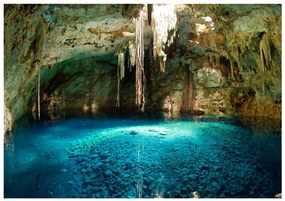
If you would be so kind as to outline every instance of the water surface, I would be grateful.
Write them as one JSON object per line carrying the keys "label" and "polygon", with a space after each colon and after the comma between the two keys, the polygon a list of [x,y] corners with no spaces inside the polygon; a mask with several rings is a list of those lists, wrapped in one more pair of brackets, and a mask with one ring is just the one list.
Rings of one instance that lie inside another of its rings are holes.
{"label": "water surface", "polygon": [[6,137],[4,156],[4,197],[37,197],[120,198],[134,198],[138,197],[149,198],[160,197],[183,198],[193,197],[194,192],[198,193],[199,197],[214,198],[272,197],[281,192],[281,134],[280,130],[253,128],[242,126],[238,119],[222,117],[184,118],[169,121],[162,118],[133,118],[120,116],[99,118],[74,117],[54,122],[41,121],[29,123],[25,121],[18,123],[13,133]]}

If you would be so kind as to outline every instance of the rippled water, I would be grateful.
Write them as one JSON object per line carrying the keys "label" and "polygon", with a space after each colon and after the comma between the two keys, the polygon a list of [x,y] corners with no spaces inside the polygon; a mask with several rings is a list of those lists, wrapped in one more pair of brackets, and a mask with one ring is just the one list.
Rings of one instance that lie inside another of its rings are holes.
{"label": "rippled water", "polygon": [[19,123],[13,133],[6,137],[4,156],[4,197],[68,197],[115,198],[158,197],[185,198],[192,197],[195,193],[201,197],[229,198],[236,197],[272,197],[281,192],[281,132],[268,129],[248,128],[240,125],[238,119],[216,118],[183,119],[168,121],[161,118],[152,119],[144,118],[108,118],[103,119],[97,118],[71,118],[52,123],[43,121],[30,123]]}

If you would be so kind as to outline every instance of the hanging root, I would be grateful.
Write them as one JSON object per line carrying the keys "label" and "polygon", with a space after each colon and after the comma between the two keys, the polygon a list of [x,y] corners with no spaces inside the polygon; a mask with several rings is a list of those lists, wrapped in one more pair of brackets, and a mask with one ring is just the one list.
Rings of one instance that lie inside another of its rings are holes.
{"label": "hanging root", "polygon": [[141,11],[139,17],[136,18],[136,65],[136,104],[138,107],[139,111],[144,111],[145,98],[144,95],[144,48],[144,39],[143,35],[144,31],[143,21],[144,23],[143,16],[143,11]]}
{"label": "hanging root", "polygon": [[118,58],[119,75],[119,78],[122,79],[124,78],[125,74],[125,58],[124,53],[119,53]]}
{"label": "hanging root", "polygon": [[118,59],[117,76],[117,92],[116,103],[116,107],[120,107],[120,80],[121,80],[124,78],[125,74],[125,56],[123,52],[122,52],[118,54]]}
{"label": "hanging root", "polygon": [[128,48],[129,52],[130,69],[130,71],[132,67],[135,66],[136,60],[136,47],[133,43],[133,42],[130,41],[129,44]]}

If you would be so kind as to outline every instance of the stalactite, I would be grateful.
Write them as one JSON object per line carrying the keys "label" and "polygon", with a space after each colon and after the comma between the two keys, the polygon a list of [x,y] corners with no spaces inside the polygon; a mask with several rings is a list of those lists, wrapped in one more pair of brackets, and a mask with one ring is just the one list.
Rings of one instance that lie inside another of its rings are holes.
{"label": "stalactite", "polygon": [[129,45],[128,47],[129,53],[130,69],[130,71],[132,67],[135,66],[136,60],[136,47],[133,42],[129,41]]}
{"label": "stalactite", "polygon": [[144,73],[144,39],[143,35],[144,31],[144,26],[143,11],[141,11],[139,17],[136,18],[136,65],[136,104],[138,107],[139,111],[144,111],[145,98],[144,95],[144,80],[145,82]]}
{"label": "stalactite", "polygon": [[261,40],[260,41],[260,56],[262,64],[262,68],[263,72],[265,72],[270,70],[271,54],[269,40],[268,34],[265,32],[262,36]]}
{"label": "stalactite", "polygon": [[232,50],[234,60],[236,61],[238,66],[239,72],[243,72],[242,61],[241,63],[242,58],[241,55],[242,57],[241,53],[240,48],[238,43],[234,45],[233,48],[233,52]]}
{"label": "stalactite", "polygon": [[[271,64],[271,55],[269,39],[268,35],[265,31],[262,36],[260,42],[260,55],[262,67],[262,71],[265,72],[269,72],[271,69],[270,62]],[[262,75],[262,91],[264,95],[266,92],[266,85],[267,77],[264,75]]]}
{"label": "stalactite", "polygon": [[230,61],[230,69],[231,79],[235,80],[234,79],[234,64],[232,59],[229,55],[229,54],[230,53],[226,54],[226,59]]}
{"label": "stalactite", "polygon": [[124,78],[125,74],[125,54],[122,52],[118,54],[118,58],[117,73],[117,90],[116,103],[116,107],[120,107],[120,80],[122,80]]}
{"label": "stalactite", "polygon": [[119,53],[118,58],[119,74],[119,78],[122,79],[124,78],[125,74],[125,54],[123,53]]}
{"label": "stalactite", "polygon": [[158,39],[157,38],[156,23],[155,24],[154,20],[153,18],[151,25],[153,34],[153,55],[155,60],[157,57],[157,43]]}
{"label": "stalactite", "polygon": [[163,51],[166,51],[164,50],[166,46],[170,46],[176,34],[175,30],[177,18],[176,14],[174,10],[174,6],[169,4],[165,4],[167,5],[153,5],[152,12],[152,17],[151,24],[153,35],[153,54],[155,59],[159,59],[160,69],[161,73],[165,71],[165,63],[167,58],[167,54]]}
{"label": "stalactite", "polygon": [[39,68],[38,75],[38,79],[37,84],[38,82],[37,90],[38,94],[37,92],[37,96],[38,102],[37,100],[38,104],[38,119],[40,119],[40,78],[41,80],[40,76],[41,72]]}

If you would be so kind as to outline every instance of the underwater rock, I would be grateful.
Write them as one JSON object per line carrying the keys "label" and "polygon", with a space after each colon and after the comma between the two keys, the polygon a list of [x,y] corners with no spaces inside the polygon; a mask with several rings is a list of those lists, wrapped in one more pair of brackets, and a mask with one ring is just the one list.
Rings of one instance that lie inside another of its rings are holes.
{"label": "underwater rock", "polygon": [[103,165],[103,163],[99,161],[98,161],[93,165],[93,169],[99,168],[99,167]]}
{"label": "underwater rock", "polygon": [[181,190],[180,189],[176,189],[174,192],[179,195],[181,192]]}
{"label": "underwater rock", "polygon": [[105,175],[110,176],[113,174],[111,170],[108,170],[104,172]]}
{"label": "underwater rock", "polygon": [[66,173],[67,171],[65,168],[61,170],[63,173]]}
{"label": "underwater rock", "polygon": [[149,189],[153,189],[155,187],[156,183],[157,182],[152,182],[148,187]]}
{"label": "underwater rock", "polygon": [[204,165],[203,164],[200,168],[201,171],[205,170],[209,170],[209,167]]}
{"label": "underwater rock", "polygon": [[221,187],[218,183],[214,181],[211,185],[215,190],[219,191]]}
{"label": "underwater rock", "polygon": [[189,177],[190,180],[196,180],[197,179],[197,175],[195,174],[190,174]]}
{"label": "underwater rock", "polygon": [[138,135],[138,133],[134,131],[132,131],[128,134],[133,135]]}
{"label": "underwater rock", "polygon": [[176,148],[173,148],[172,151],[174,152],[176,152],[180,149]]}
{"label": "underwater rock", "polygon": [[221,170],[222,170],[222,168],[218,166],[214,166],[213,168],[215,172],[217,172]]}

